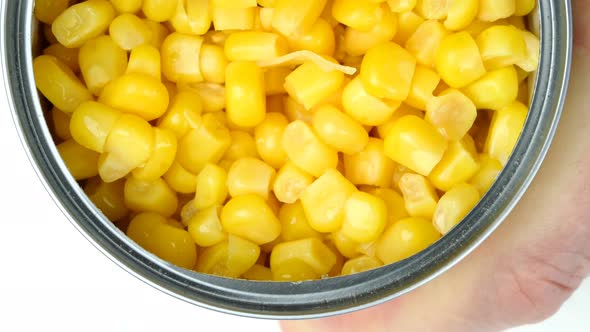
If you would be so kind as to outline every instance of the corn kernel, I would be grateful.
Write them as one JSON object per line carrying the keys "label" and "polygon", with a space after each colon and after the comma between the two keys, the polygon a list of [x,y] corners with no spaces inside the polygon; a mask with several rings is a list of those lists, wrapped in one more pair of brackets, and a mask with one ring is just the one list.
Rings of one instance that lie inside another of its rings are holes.
{"label": "corn kernel", "polygon": [[70,123],[70,131],[72,136],[78,143],[87,148],[100,153],[104,152],[104,145],[111,130],[122,114],[118,111],[100,103],[89,101],[81,104],[72,115]]}
{"label": "corn kernel", "polygon": [[417,0],[387,0],[387,4],[388,4],[392,12],[397,13],[402,13],[406,12],[411,11],[415,8]]}
{"label": "corn kernel", "polygon": [[272,167],[260,160],[255,158],[247,157],[235,161],[229,169],[227,179],[227,185],[229,193],[232,197],[253,194],[258,195],[267,200],[276,171]]}
{"label": "corn kernel", "polygon": [[127,231],[127,235],[138,244],[155,255],[166,261],[186,269],[192,269],[195,265],[197,261],[197,250],[195,245],[188,232],[174,227],[167,224],[167,219],[154,213],[141,213],[134,218],[130,223]]}
{"label": "corn kernel", "polygon": [[152,181],[164,175],[172,165],[175,158],[177,147],[177,140],[173,132],[167,129],[154,128],[154,145],[152,154],[145,164],[135,169],[132,173],[134,177],[141,180]]}
{"label": "corn kernel", "polygon": [[71,69],[55,57],[50,55],[42,55],[34,59],[33,64],[34,75],[37,88],[54,106],[68,113],[72,112],[82,103],[92,99],[92,95],[74,74]]}
{"label": "corn kernel", "polygon": [[149,43],[152,38],[152,31],[145,21],[132,14],[121,14],[112,21],[109,28],[109,33],[114,42],[124,50],[129,51],[138,46]]}
{"label": "corn kernel", "polygon": [[458,0],[453,1],[448,1],[448,12],[446,20],[444,21],[444,25],[447,29],[451,30],[456,31],[464,29],[470,25],[478,15],[479,5],[479,0]]}
{"label": "corn kernel", "polygon": [[165,77],[172,82],[182,83],[203,82],[203,77],[199,60],[202,46],[204,41],[203,37],[184,34],[178,32],[174,32],[167,36],[161,47],[162,65],[162,71]]}
{"label": "corn kernel", "polygon": [[227,39],[224,46],[225,54],[230,61],[254,61],[267,60],[279,57],[285,55],[288,50],[287,40],[283,37],[275,33],[255,31],[233,32]]}
{"label": "corn kernel", "polygon": [[321,239],[321,234],[315,230],[310,226],[301,203],[298,201],[292,204],[286,204],[281,207],[278,216],[281,223],[282,232],[281,233],[281,238],[283,242],[299,240],[309,238],[316,238]]}
{"label": "corn kernel", "polygon": [[172,216],[176,210],[178,205],[178,199],[175,192],[168,186],[164,180],[160,178],[154,181],[143,181],[130,177],[125,181],[124,192],[124,196],[126,205],[131,211],[140,212],[154,212],[166,217]]}
{"label": "corn kernel", "polygon": [[310,125],[313,117],[313,113],[307,110],[293,98],[289,96],[285,96],[283,100],[283,113],[291,123],[292,121],[300,120]]}
{"label": "corn kernel", "polygon": [[421,16],[428,20],[438,20],[446,18],[448,14],[448,6],[451,1],[443,0],[417,0],[416,2],[415,11]]}
{"label": "corn kernel", "polygon": [[324,244],[318,238],[309,238],[305,239],[287,242],[283,242],[275,246],[271,254],[270,261],[271,270],[273,271],[282,265],[294,259],[304,263],[312,269],[317,274],[321,276],[327,274],[336,263],[336,255]]}
{"label": "corn kernel", "polygon": [[162,177],[170,187],[175,191],[180,193],[187,194],[194,193],[196,189],[197,177],[196,175],[190,172],[183,167],[177,162],[173,162],[165,173]]}
{"label": "corn kernel", "polygon": [[323,10],[326,5],[327,0],[276,0],[274,7],[274,11],[272,21],[272,28],[287,37],[298,35],[310,30],[321,15]]}
{"label": "corn kernel", "polygon": [[244,8],[229,8],[213,7],[211,10],[211,16],[215,30],[217,31],[238,30],[253,30],[255,21],[256,11],[256,7]]}
{"label": "corn kernel", "polygon": [[360,77],[365,88],[368,93],[376,97],[401,101],[406,99],[409,93],[416,65],[416,59],[407,51],[400,46],[392,42],[388,42],[371,48],[366,54],[361,65]]}
{"label": "corn kernel", "polygon": [[429,220],[422,218],[408,218],[399,221],[388,228],[384,233],[377,246],[377,256],[384,264],[388,264],[400,261],[414,255],[423,250],[435,242],[440,238],[440,233],[437,231]]}
{"label": "corn kernel", "polygon": [[288,39],[289,49],[292,51],[308,50],[317,54],[331,56],[334,54],[336,41],[334,31],[329,23],[320,17],[315,23],[310,29],[310,30],[300,35],[292,36]]}
{"label": "corn kernel", "polygon": [[228,255],[228,241],[224,241],[213,246],[204,249],[199,256],[199,258],[195,270],[199,272],[230,278],[236,278],[240,275],[236,275],[227,267]]}
{"label": "corn kernel", "polygon": [[[288,67],[274,67],[266,69],[264,76],[266,96],[272,96],[284,94],[287,92],[284,87],[284,84],[287,77],[292,71],[292,69]],[[267,105],[267,110],[272,110],[272,107]]]}
{"label": "corn kernel", "polygon": [[164,40],[170,33],[170,31],[163,24],[147,19],[144,20],[151,31],[151,36],[150,45],[154,46],[159,50]]}
{"label": "corn kernel", "polygon": [[[188,227],[188,223],[199,211],[195,206],[193,198],[195,197],[194,195],[178,195],[179,202],[176,213],[179,214],[181,221],[184,225]],[[188,196],[188,200],[186,197]],[[179,209],[180,207],[180,211],[178,211]]]}
{"label": "corn kernel", "polygon": [[127,66],[127,53],[122,49],[108,36],[102,36],[87,42],[80,48],[79,55],[79,60],[81,72],[87,87],[95,95],[99,96],[103,89],[108,83],[124,74]]}
{"label": "corn kernel", "polygon": [[478,155],[476,150],[475,143],[468,134],[462,140],[450,142],[448,149],[442,159],[429,175],[429,179],[434,186],[439,189],[444,191],[448,191],[457,184],[465,182],[477,173],[479,168]]}
{"label": "corn kernel", "polygon": [[403,198],[399,193],[394,190],[386,188],[375,188],[366,191],[366,192],[382,199],[385,203],[387,210],[387,225],[391,225],[399,220],[409,217],[409,215],[405,207],[405,202]]}
{"label": "corn kernel", "polygon": [[[202,118],[201,124],[198,127],[190,129],[188,133],[179,141],[177,160],[181,165],[189,171],[195,174],[199,173],[208,162],[215,163],[221,159],[231,144],[231,137],[228,129],[211,114],[205,114]],[[196,145],[200,149],[195,149]]]}
{"label": "corn kernel", "polygon": [[122,111],[135,114],[149,121],[156,119],[165,113],[169,103],[169,96],[166,87],[157,79],[148,75],[137,73],[128,73],[113,80],[105,86],[98,100],[107,105]]}
{"label": "corn kernel", "polygon": [[215,205],[200,211],[188,221],[188,230],[196,244],[202,247],[209,247],[217,244],[227,239],[227,235],[222,226],[219,217],[221,210],[221,206]]}
{"label": "corn kernel", "polygon": [[444,137],[431,124],[420,118],[415,116],[409,115],[401,118],[393,125],[386,136],[384,148],[385,154],[396,162],[420,174],[427,176],[441,159],[447,148],[447,143]]}
{"label": "corn kernel", "polygon": [[334,106],[326,105],[318,108],[314,113],[312,122],[314,131],[321,140],[333,148],[346,154],[352,154],[359,153],[366,145],[369,139],[368,135],[364,128],[347,115]]}
{"label": "corn kernel", "polygon": [[438,201],[438,196],[433,186],[427,178],[418,174],[405,173],[400,179],[399,186],[404,198],[406,209],[412,217],[417,217],[432,218]]}
{"label": "corn kernel", "polygon": [[478,80],[464,88],[465,95],[470,98],[478,109],[484,109],[499,110],[513,103],[517,98],[519,85],[517,72],[513,66],[509,66],[489,72]]}
{"label": "corn kernel", "polygon": [[258,154],[255,141],[253,137],[249,133],[242,131],[230,131],[231,140],[231,144],[224,156],[223,159],[233,161],[246,157],[252,157],[257,158]]}
{"label": "corn kernel", "polygon": [[228,255],[227,266],[229,270],[233,272],[234,275],[240,276],[249,270],[257,261],[260,255],[260,247],[257,245],[245,239],[232,235],[228,235]]}
{"label": "corn kernel", "polygon": [[357,191],[355,186],[339,172],[333,169],[329,169],[309,186],[306,189],[301,195],[300,199],[309,223],[312,228],[319,232],[333,232],[339,229],[342,225],[344,212],[344,208],[346,201],[351,194]]}
{"label": "corn kernel", "polygon": [[391,128],[396,121],[400,118],[407,115],[413,115],[421,118],[424,117],[423,112],[408,105],[404,103],[400,105],[400,106],[390,118],[386,122],[381,125],[377,126],[377,131],[378,137],[384,139]]}
{"label": "corn kernel", "polygon": [[515,14],[516,9],[515,0],[481,0],[479,8],[478,19],[485,21],[491,22],[496,21],[503,18],[507,18]]}
{"label": "corn kernel", "polygon": [[115,15],[114,9],[109,1],[103,0],[89,0],[71,6],[62,12],[52,23],[52,31],[59,43],[69,48],[76,48],[82,46],[85,42],[98,36],[104,33],[108,28]]}
{"label": "corn kernel", "polygon": [[436,58],[435,62],[436,68],[442,79],[450,86],[456,88],[461,88],[473,82],[483,76],[486,71],[477,44],[471,35],[466,32],[460,32],[444,37],[440,44],[436,54]]}
{"label": "corn kernel", "polygon": [[514,15],[517,16],[525,16],[531,13],[534,9],[536,5],[536,1],[532,0],[519,0],[515,2],[515,11]]}
{"label": "corn kernel", "polygon": [[352,258],[357,257],[361,255],[358,250],[360,244],[344,235],[340,230],[331,234],[330,237],[333,244],[340,254],[347,258]]}
{"label": "corn kernel", "polygon": [[96,176],[98,173],[98,169],[97,165],[99,154],[80,145],[72,139],[71,139],[57,145],[57,149],[63,161],[73,177],[77,180],[87,179]]}
{"label": "corn kernel", "polygon": [[177,9],[179,0],[143,0],[142,10],[144,14],[147,18],[156,22],[162,22],[170,20],[175,14]]}
{"label": "corn kernel", "polygon": [[51,55],[55,57],[71,69],[74,73],[78,73],[80,71],[79,60],[79,49],[75,48],[68,48],[58,43],[55,43],[44,49],[43,52],[44,55]]}
{"label": "corn kernel", "polygon": [[394,162],[385,155],[384,150],[384,144],[383,140],[377,139],[371,137],[363,150],[355,154],[349,155],[344,154],[344,166],[346,178],[356,185],[371,185],[383,187],[389,187],[391,184],[391,179],[393,174]]}
{"label": "corn kernel", "polygon": [[313,62],[306,62],[293,71],[291,74],[286,77],[284,86],[289,95],[308,110],[310,110],[317,105],[323,100],[327,98],[338,90],[341,86],[344,80],[344,73],[336,70],[326,71],[321,68]]}
{"label": "corn kernel", "polygon": [[382,16],[378,22],[368,31],[360,31],[350,27],[345,30],[343,43],[347,54],[354,56],[360,56],[365,54],[370,49],[382,43],[392,40],[396,34],[398,26],[398,20],[395,14],[386,8],[382,10]]}
{"label": "corn kernel", "polygon": [[192,35],[202,35],[209,31],[211,24],[211,19],[209,1],[207,0],[178,0],[178,5],[175,13],[170,20],[171,25],[177,32]]}
{"label": "corn kernel", "polygon": [[165,128],[171,130],[175,133],[177,139],[181,139],[190,129],[190,125],[186,117],[196,118],[200,115],[203,109],[200,96],[194,91],[190,89],[183,89],[171,98],[169,107],[166,113],[158,119],[158,127]]}
{"label": "corn kernel", "polygon": [[52,119],[54,132],[57,137],[62,140],[67,140],[72,138],[71,131],[70,133],[71,114],[66,113],[54,107],[51,111],[51,115]]}
{"label": "corn kernel", "polygon": [[118,13],[133,13],[137,12],[141,9],[143,0],[110,0],[110,1],[115,9]]}
{"label": "corn kernel", "polygon": [[503,168],[501,163],[495,159],[486,154],[479,155],[480,167],[477,173],[469,180],[469,184],[473,185],[479,192],[483,196],[489,189],[493,184],[497,177],[499,175]]}
{"label": "corn kernel", "polygon": [[87,181],[84,187],[84,191],[88,197],[101,212],[111,221],[116,221],[125,217],[129,212],[124,200],[124,186],[125,180],[120,180],[110,183],[103,182],[98,176]]}
{"label": "corn kernel", "polygon": [[257,281],[266,281],[273,280],[273,276],[272,272],[269,268],[262,265],[256,264],[253,266],[241,276],[246,280]]}
{"label": "corn kernel", "polygon": [[263,198],[257,195],[243,195],[231,199],[223,208],[221,214],[221,221],[224,229],[229,233],[242,237],[259,245],[271,242],[280,236],[281,228],[281,224],[273,212],[269,207]]}
{"label": "corn kernel", "polygon": [[144,44],[136,47],[132,50],[130,56],[129,61],[126,72],[129,73],[140,73],[148,75],[153,77],[159,80],[161,79],[161,59],[159,51],[156,47],[148,44]]}
{"label": "corn kernel", "polygon": [[69,4],[69,0],[39,0],[35,1],[34,10],[34,14],[37,19],[42,22],[47,24],[51,24],[60,14],[68,8]]}
{"label": "corn kernel", "polygon": [[218,112],[222,111],[225,107],[226,101],[226,90],[224,86],[219,84],[209,83],[200,83],[198,84],[191,84],[191,89],[195,91],[199,95],[202,102],[203,112]]}
{"label": "corn kernel", "polygon": [[467,184],[458,184],[444,194],[440,199],[437,205],[433,218],[433,225],[442,235],[446,234],[464,218],[476,205],[480,199],[480,195],[477,189],[473,185]]}
{"label": "corn kernel", "polygon": [[400,45],[404,45],[409,38],[425,20],[420,16],[413,11],[408,11],[398,14],[398,29],[393,41]]}
{"label": "corn kernel", "polygon": [[280,264],[271,269],[274,281],[283,282],[297,282],[313,280],[319,279],[320,275],[315,272],[310,266],[298,259],[291,259]]}
{"label": "corn kernel", "polygon": [[277,198],[280,202],[292,204],[298,200],[302,193],[314,180],[313,176],[300,169],[291,162],[288,162],[284,165],[283,165],[277,174],[273,184],[273,190]]}
{"label": "corn kernel", "polygon": [[408,98],[404,101],[408,105],[414,107],[420,110],[426,110],[426,106],[433,97],[434,90],[436,89],[440,82],[440,76],[436,72],[429,68],[419,65],[416,68],[410,91]]}
{"label": "corn kernel", "polygon": [[228,191],[226,186],[227,178],[227,172],[219,166],[212,164],[207,164],[198,175],[196,181],[196,195],[194,201],[194,206],[200,210],[208,208],[212,206],[223,204],[228,194]]}
{"label": "corn kernel", "polygon": [[200,66],[204,80],[208,82],[216,83],[221,84],[225,83],[225,73],[228,62],[224,52],[223,48],[217,45],[209,44],[203,44],[200,55]]}
{"label": "corn kernel", "polygon": [[337,151],[331,148],[322,142],[305,122],[298,120],[289,124],[285,129],[281,140],[283,148],[291,161],[298,167],[316,177],[321,176],[326,170],[337,167],[338,161],[338,156]]}
{"label": "corn kernel", "polygon": [[363,272],[367,271],[383,266],[383,263],[378,259],[374,257],[366,256],[361,256],[349,260],[343,265],[341,275],[349,275]]}
{"label": "corn kernel", "polygon": [[334,0],[332,8],[332,15],[337,21],[356,30],[366,32],[371,30],[379,21],[383,14],[384,8],[380,7],[379,3],[369,1],[341,0]]}
{"label": "corn kernel", "polygon": [[343,222],[341,230],[342,234],[356,242],[363,243],[368,243],[377,240],[385,228],[387,220],[387,208],[383,200],[380,198],[364,192],[353,192],[347,200],[344,206]]}
{"label": "corn kernel", "polygon": [[527,31],[522,31],[526,47],[526,56],[515,64],[521,68],[529,73],[534,71],[538,68],[539,64],[540,50],[540,42],[538,37],[532,33]]}
{"label": "corn kernel", "polygon": [[226,112],[229,121],[241,127],[255,127],[264,121],[266,110],[266,99],[264,77],[263,71],[254,62],[247,62],[237,61],[229,64],[226,70]]}
{"label": "corn kernel", "polygon": [[363,84],[360,77],[357,77],[346,85],[342,93],[342,104],[345,112],[361,124],[371,126],[383,125],[394,113],[401,103],[394,101],[384,101],[368,93]]}
{"label": "corn kernel", "polygon": [[425,66],[432,67],[435,65],[436,53],[439,47],[441,41],[448,33],[445,27],[439,21],[433,20],[427,20],[421,24],[405,43],[406,50],[416,58],[417,63]]}
{"label": "corn kernel", "polygon": [[443,136],[449,140],[458,140],[464,137],[465,135],[473,125],[477,116],[477,111],[476,106],[469,98],[459,91],[454,89],[449,89],[437,97],[432,97],[426,106],[426,111],[425,120],[432,124]]}
{"label": "corn kernel", "polygon": [[167,225],[171,226],[178,229],[183,230],[185,229],[185,226],[180,222],[174,219],[168,219],[167,221]]}
{"label": "corn kernel", "polygon": [[528,111],[527,107],[519,102],[514,103],[500,110],[494,112],[491,122],[488,137],[485,144],[484,152],[488,154],[493,158],[497,160],[504,166],[507,162],[513,150],[517,143],[524,126]]}
{"label": "corn kernel", "polygon": [[478,46],[485,66],[489,69],[496,69],[515,64],[525,58],[527,50],[524,38],[522,31],[515,27],[510,25],[495,25],[485,30],[479,34],[476,40]]}
{"label": "corn kernel", "polygon": [[254,136],[256,145],[257,151],[261,158],[268,164],[277,169],[281,167],[287,160],[287,155],[281,144],[284,131],[288,124],[287,118],[279,113],[272,112],[267,114],[265,120],[255,128]]}

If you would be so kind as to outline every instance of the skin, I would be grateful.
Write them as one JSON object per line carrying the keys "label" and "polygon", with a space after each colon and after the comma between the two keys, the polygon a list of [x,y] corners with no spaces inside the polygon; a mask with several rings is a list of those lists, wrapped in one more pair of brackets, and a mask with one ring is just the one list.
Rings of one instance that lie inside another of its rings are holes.
{"label": "skin", "polygon": [[400,331],[476,332],[499,331],[516,326],[540,321],[552,316],[590,273],[590,141],[587,136],[590,129],[590,112],[586,109],[589,105],[590,75],[590,0],[574,0],[572,4],[575,24],[573,69],[568,97],[560,125],[551,149],[535,180],[521,201],[498,230],[474,252],[449,272],[411,293],[385,304],[350,314],[319,320],[281,322],[283,332],[301,332],[362,331],[367,332]]}

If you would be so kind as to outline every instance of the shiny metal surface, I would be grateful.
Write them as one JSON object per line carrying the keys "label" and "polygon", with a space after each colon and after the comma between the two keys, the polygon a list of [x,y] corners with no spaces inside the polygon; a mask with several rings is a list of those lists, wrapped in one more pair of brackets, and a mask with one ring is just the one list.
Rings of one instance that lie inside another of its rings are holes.
{"label": "shiny metal surface", "polygon": [[6,86],[14,120],[30,159],[48,191],[64,213],[85,237],[114,262],[150,285],[178,298],[214,310],[253,317],[290,319],[319,317],[357,310],[395,298],[423,284],[447,270],[478,246],[502,221],[521,197],[536,173],[548,149],[558,123],[566,92],[571,60],[572,27],[570,3],[566,0],[541,0],[538,13],[541,41],[541,63],[535,81],[532,105],[525,129],[510,161],[489,192],[463,222],[442,239],[420,254],[401,262],[356,275],[301,283],[276,283],[233,280],[191,272],[173,266],[148,253],[131,241],[100,213],[85,196],[60,160],[44,119],[42,106],[36,91],[32,71],[32,60],[39,31],[32,17],[33,0],[7,0],[2,2],[1,15],[2,19],[0,39]]}

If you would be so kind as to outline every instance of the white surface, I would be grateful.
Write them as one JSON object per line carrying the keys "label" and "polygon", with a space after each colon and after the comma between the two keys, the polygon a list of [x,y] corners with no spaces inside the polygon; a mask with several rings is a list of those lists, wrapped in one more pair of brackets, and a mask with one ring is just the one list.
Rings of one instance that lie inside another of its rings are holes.
{"label": "white surface", "polygon": [[[65,218],[44,189],[25,155],[17,136],[7,105],[4,87],[0,85],[0,143],[3,161],[0,165],[1,182],[0,191],[3,218],[0,233],[0,331],[164,331],[185,330],[192,331],[207,330],[253,332],[279,332],[277,322],[247,319],[216,313],[196,307],[175,299],[148,286],[118,267],[95,249]],[[512,332],[551,332],[561,330],[569,332],[586,332],[590,330],[587,314],[590,303],[590,281],[583,286],[556,316],[543,324],[512,330]]]}

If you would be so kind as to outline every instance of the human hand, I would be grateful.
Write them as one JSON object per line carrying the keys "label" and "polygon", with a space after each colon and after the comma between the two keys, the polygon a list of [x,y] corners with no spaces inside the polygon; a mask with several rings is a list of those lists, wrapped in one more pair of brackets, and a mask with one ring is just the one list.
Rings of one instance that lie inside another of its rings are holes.
{"label": "human hand", "polygon": [[573,68],[568,97],[555,139],[547,157],[535,180],[521,201],[498,230],[467,258],[445,274],[409,294],[379,306],[350,314],[319,320],[282,322],[283,332],[301,332],[362,331],[366,332],[397,331],[409,332],[418,331],[458,332],[465,331],[497,331],[519,325],[540,321],[552,315],[590,273],[590,141],[587,136],[590,131],[590,100],[588,96],[590,89],[590,0],[574,0],[572,4],[575,23]]}

